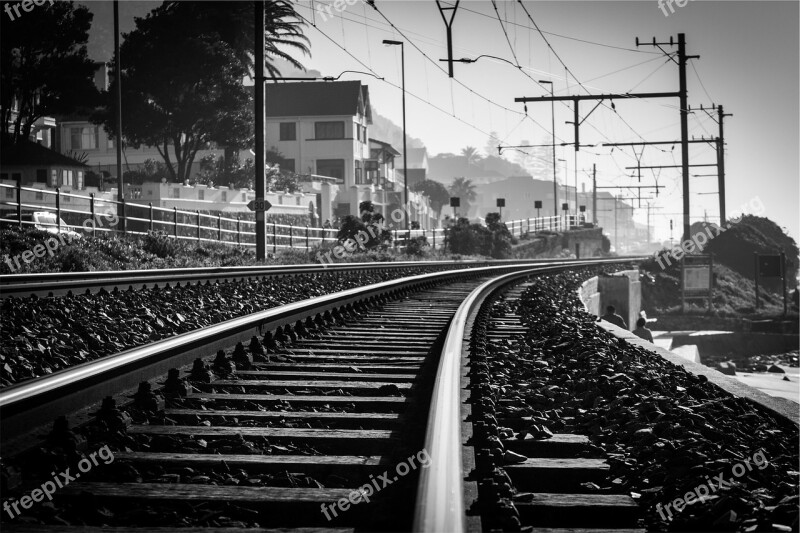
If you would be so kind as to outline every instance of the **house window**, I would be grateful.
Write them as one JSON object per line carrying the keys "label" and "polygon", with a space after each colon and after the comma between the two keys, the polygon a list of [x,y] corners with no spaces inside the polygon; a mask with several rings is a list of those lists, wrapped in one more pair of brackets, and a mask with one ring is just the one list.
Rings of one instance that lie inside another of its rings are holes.
{"label": "house window", "polygon": [[355,184],[363,184],[362,164],[363,163],[359,160],[355,160]]}
{"label": "house window", "polygon": [[77,189],[82,190],[83,190],[84,186],[84,175],[83,171],[77,171],[76,176],[77,176],[75,185]]}
{"label": "house window", "polygon": [[221,191],[221,201],[223,202],[227,202],[227,191]]}
{"label": "house window", "polygon": [[37,169],[36,172],[36,182],[39,183],[47,183],[47,169]]}
{"label": "house window", "polygon": [[58,187],[58,170],[56,169],[51,169],[51,174],[49,186],[53,188]]}
{"label": "house window", "polygon": [[335,122],[315,122],[315,139],[344,139],[344,122],[340,121]]}
{"label": "house window", "polygon": [[78,127],[76,128],[70,128],[70,147],[74,150],[78,150],[97,149],[97,127]]}
{"label": "house window", "polygon": [[280,169],[286,171],[295,172],[295,159],[281,159],[280,164]]}
{"label": "house window", "polygon": [[62,174],[61,185],[66,186],[73,187],[73,170],[68,170],[62,169]]}
{"label": "house window", "polygon": [[292,141],[296,140],[296,123],[280,123],[280,135],[279,140],[284,141]]}
{"label": "house window", "polygon": [[8,173],[0,173],[0,180],[8,180]]}
{"label": "house window", "polygon": [[201,190],[198,190],[198,200],[205,200],[205,190]]}
{"label": "house window", "polygon": [[176,188],[172,188],[172,198],[180,198],[180,188],[178,187],[174,187]]}
{"label": "house window", "polygon": [[332,159],[330,160],[317,160],[316,164],[317,166],[317,173],[318,175],[336,178],[339,183],[344,183],[344,173],[345,163],[343,159]]}

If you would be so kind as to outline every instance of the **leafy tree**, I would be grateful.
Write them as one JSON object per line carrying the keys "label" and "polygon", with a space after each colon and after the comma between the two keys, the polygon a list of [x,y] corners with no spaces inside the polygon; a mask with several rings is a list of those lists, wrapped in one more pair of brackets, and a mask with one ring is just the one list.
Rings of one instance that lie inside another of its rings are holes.
{"label": "leafy tree", "polygon": [[[122,61],[123,121],[125,137],[133,146],[147,145],[157,147],[174,182],[189,179],[192,164],[198,151],[216,144],[226,146],[229,162],[223,166],[223,174],[230,179],[233,151],[252,144],[252,99],[241,81],[252,72],[252,4],[241,2],[167,2],[142,19],[137,19],[135,30],[127,35],[121,50]],[[293,46],[307,52],[297,16],[291,4],[283,1],[265,3],[266,49],[268,56],[291,59],[284,48]],[[115,115],[109,98],[109,104],[96,118],[114,132]],[[279,71],[270,61],[266,61],[267,70],[274,76]],[[113,83],[109,95],[117,89]]]}
{"label": "leafy tree", "polygon": [[169,178],[170,176],[164,163],[151,159],[147,159],[139,169],[126,171],[123,174],[125,183],[140,185],[145,182],[159,182],[164,178]]}
{"label": "leafy tree", "polygon": [[449,190],[451,196],[460,198],[461,208],[465,213],[469,211],[470,204],[475,201],[477,194],[475,188],[471,180],[463,177],[458,177],[451,183]]}
{"label": "leafy tree", "polygon": [[449,204],[449,200],[450,194],[445,186],[438,181],[425,179],[414,183],[410,188],[412,191],[420,193],[428,197],[431,203],[431,207],[438,213],[441,213],[442,207]]}
{"label": "leafy tree", "polygon": [[[94,84],[95,65],[88,57],[86,46],[93,16],[86,7],[78,6],[73,1],[59,1],[36,8],[36,13],[11,20],[4,11],[0,17],[0,113],[2,117],[2,131],[10,134],[12,143],[29,138],[34,124],[39,118],[50,115],[69,114],[98,104],[98,92]],[[1,8],[20,3],[3,0],[0,4]],[[20,113],[12,112],[16,101]]]}

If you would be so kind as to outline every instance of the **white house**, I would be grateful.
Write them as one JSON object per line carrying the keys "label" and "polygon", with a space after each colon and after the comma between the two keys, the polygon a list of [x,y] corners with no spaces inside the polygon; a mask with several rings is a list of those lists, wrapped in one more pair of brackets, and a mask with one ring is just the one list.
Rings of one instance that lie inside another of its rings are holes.
{"label": "white house", "polygon": [[[389,213],[402,205],[402,199],[395,191],[403,191],[402,179],[395,171],[394,157],[399,153],[388,144],[369,138],[369,126],[373,123],[368,88],[359,81],[329,82],[266,83],[266,148],[279,151],[283,158],[267,163],[278,163],[282,169],[304,174],[331,177],[333,182],[321,182],[319,203],[322,207],[322,219],[328,219],[326,204],[331,204],[330,212],[333,218],[359,214],[359,203],[370,200],[389,222],[399,222]],[[426,198],[412,193],[408,202],[416,207],[410,215],[412,221],[418,221],[424,229],[436,224]]]}

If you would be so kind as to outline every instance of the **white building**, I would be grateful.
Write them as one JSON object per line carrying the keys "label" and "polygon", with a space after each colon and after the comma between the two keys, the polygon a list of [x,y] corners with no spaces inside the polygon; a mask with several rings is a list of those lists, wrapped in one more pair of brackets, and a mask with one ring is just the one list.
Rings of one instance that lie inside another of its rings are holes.
{"label": "white building", "polygon": [[[321,182],[319,195],[323,221],[347,215],[358,215],[360,202],[371,201],[379,212],[383,213],[389,223],[398,223],[398,217],[391,214],[402,206],[403,200],[395,191],[403,191],[402,177],[395,171],[394,157],[399,153],[388,144],[369,138],[369,129],[372,119],[368,88],[359,81],[337,82],[266,83],[266,149],[276,149],[283,157],[270,163],[277,163],[285,170],[334,178],[332,182]],[[426,197],[410,192],[409,203],[417,208],[411,210],[410,219],[419,222],[424,229],[437,225]]]}

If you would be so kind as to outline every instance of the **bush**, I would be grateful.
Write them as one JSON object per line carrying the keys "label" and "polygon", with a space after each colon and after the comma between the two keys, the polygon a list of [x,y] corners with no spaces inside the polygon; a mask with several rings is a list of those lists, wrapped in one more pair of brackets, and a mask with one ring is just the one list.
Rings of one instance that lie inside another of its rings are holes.
{"label": "bush", "polygon": [[171,258],[176,256],[181,250],[181,246],[177,239],[169,236],[164,232],[160,231],[150,231],[143,239],[142,244],[142,248],[146,251],[160,258]]}
{"label": "bush", "polygon": [[421,237],[416,237],[409,240],[407,245],[404,249],[404,253],[410,255],[420,257],[424,257],[427,253],[427,249],[429,248],[429,244],[425,236],[419,236]]}

